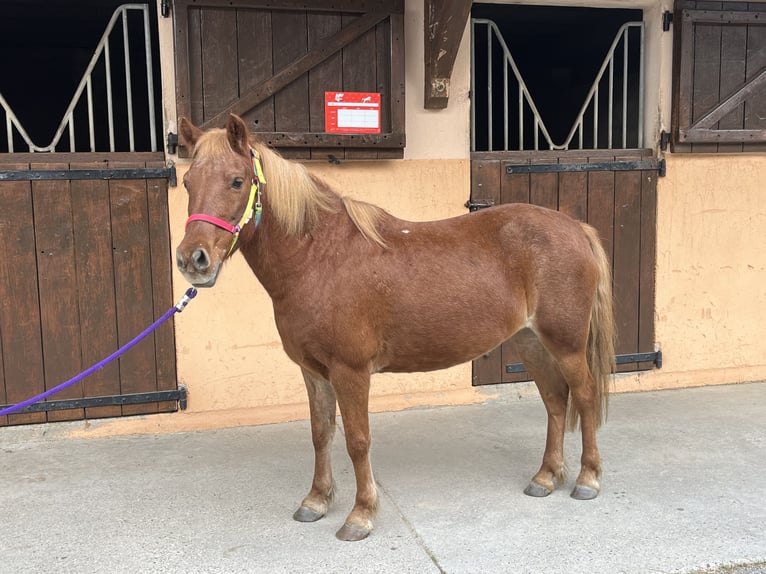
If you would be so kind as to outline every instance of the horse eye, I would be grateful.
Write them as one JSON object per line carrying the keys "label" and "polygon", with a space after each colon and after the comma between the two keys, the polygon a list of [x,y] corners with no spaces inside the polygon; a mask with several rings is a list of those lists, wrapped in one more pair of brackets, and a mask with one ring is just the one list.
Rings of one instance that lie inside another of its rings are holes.
{"label": "horse eye", "polygon": [[232,183],[232,188],[236,190],[240,190],[241,189],[244,182],[245,181],[241,178],[235,178]]}

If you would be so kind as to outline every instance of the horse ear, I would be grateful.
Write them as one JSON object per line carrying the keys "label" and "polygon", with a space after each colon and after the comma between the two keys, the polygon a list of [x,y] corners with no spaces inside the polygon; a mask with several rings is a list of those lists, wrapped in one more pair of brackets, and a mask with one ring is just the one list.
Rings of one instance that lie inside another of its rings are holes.
{"label": "horse ear", "polygon": [[231,147],[235,152],[249,157],[249,149],[250,149],[248,128],[244,121],[238,116],[234,114],[230,114],[226,127],[227,134],[229,143]]}
{"label": "horse ear", "polygon": [[183,141],[188,147],[193,148],[204,132],[195,126],[188,120],[184,117],[181,117],[178,124],[179,132]]}

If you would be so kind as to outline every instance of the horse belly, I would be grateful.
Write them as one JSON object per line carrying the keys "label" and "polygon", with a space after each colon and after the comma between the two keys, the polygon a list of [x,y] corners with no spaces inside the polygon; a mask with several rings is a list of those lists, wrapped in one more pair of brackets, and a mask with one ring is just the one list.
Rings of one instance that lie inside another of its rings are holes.
{"label": "horse belly", "polygon": [[480,309],[459,306],[429,305],[428,309],[412,309],[403,315],[399,324],[388,337],[384,338],[385,343],[380,370],[391,372],[408,372],[436,370],[449,367],[472,360],[493,349],[508,339],[524,325],[525,317],[511,304],[488,303]]}

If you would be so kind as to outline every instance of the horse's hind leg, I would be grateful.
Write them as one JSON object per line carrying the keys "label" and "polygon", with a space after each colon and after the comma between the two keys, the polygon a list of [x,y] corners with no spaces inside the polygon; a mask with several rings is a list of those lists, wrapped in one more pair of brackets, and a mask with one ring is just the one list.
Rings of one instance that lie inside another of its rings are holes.
{"label": "horse's hind leg", "polygon": [[333,496],[334,487],[331,464],[331,451],[333,438],[335,433],[336,409],[336,399],[334,391],[329,382],[304,370],[303,375],[307,390],[309,400],[311,420],[312,438],[315,451],[315,466],[311,490],[302,502],[298,510],[294,513],[293,518],[301,522],[313,522],[323,517],[326,513]]}
{"label": "horse's hind leg", "polygon": [[572,399],[580,417],[582,441],[581,469],[571,496],[576,499],[586,500],[596,498],[600,491],[600,484],[601,468],[599,451],[597,446],[596,433],[598,425],[597,418],[597,412],[600,407],[597,401],[596,384],[590,372],[584,353],[571,354],[559,359],[559,366],[569,385]]}
{"label": "horse's hind leg", "polygon": [[563,449],[568,396],[569,390],[565,380],[549,353],[531,331],[525,330],[517,334],[512,341],[521,356],[526,368],[536,383],[548,415],[546,444],[541,466],[524,491],[529,496],[541,497],[549,495],[555,488],[557,484],[561,484],[566,479],[566,471]]}

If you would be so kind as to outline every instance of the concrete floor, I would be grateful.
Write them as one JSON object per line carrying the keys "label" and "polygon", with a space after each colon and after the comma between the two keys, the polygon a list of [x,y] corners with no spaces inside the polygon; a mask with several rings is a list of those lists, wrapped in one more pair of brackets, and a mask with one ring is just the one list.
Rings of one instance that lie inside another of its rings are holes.
{"label": "concrete floor", "polygon": [[519,398],[510,385],[496,388],[499,397],[481,405],[424,409],[372,415],[373,464],[380,491],[380,510],[373,535],[360,543],[342,543],[334,537],[353,501],[354,478],[340,435],[335,442],[335,473],[339,493],[329,515],[315,524],[299,524],[290,518],[309,486],[313,459],[308,422],[153,436],[128,436],[99,439],[66,439],[67,429],[81,428],[83,422],[0,429],[0,572],[157,573],[311,572],[344,573],[684,573],[735,565],[741,568],[717,570],[752,574],[766,570],[766,383],[749,384],[612,396],[610,419],[599,435],[604,471],[602,496],[593,501],[573,501],[568,495],[578,470],[579,436],[567,435],[567,458],[572,476],[566,486],[544,499],[529,498],[521,492],[540,464],[545,434],[545,412],[538,398]]}

